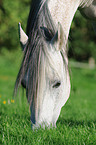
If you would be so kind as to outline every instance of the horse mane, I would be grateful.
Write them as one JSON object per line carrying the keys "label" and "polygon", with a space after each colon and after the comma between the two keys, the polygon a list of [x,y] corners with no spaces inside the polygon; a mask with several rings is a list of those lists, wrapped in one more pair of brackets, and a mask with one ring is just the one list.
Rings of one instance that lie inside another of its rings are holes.
{"label": "horse mane", "polygon": [[43,0],[32,0],[31,4],[30,11],[27,22],[26,33],[28,37],[29,35],[29,34],[32,30],[33,27],[34,29],[34,23],[37,17],[40,10],[40,6],[42,9],[43,4]]}
{"label": "horse mane", "polygon": [[[35,101],[36,103],[37,90],[39,83],[39,74],[40,70],[41,62],[43,55],[46,50],[44,50],[45,45],[44,41],[45,41],[43,37],[41,32],[41,28],[39,27],[46,27],[50,30],[51,30],[53,35],[55,35],[56,31],[56,29],[52,20],[49,10],[47,6],[47,1],[45,0],[32,0],[32,2],[30,12],[28,19],[27,28],[26,30],[29,37],[28,41],[24,49],[24,56],[21,65],[16,81],[15,85],[14,94],[16,96],[19,86],[21,86],[21,82],[25,75],[30,79],[28,79],[26,91],[27,91],[28,101],[30,104],[30,105],[34,104]],[[63,49],[62,51],[62,56],[64,56]]]}

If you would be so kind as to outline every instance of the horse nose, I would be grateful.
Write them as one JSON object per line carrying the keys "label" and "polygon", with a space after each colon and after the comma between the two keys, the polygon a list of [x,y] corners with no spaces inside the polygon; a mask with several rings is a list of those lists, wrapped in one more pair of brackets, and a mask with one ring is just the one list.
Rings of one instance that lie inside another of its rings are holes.
{"label": "horse nose", "polygon": [[35,118],[35,116],[31,115],[31,123],[34,124],[36,123]]}
{"label": "horse nose", "polygon": [[28,75],[26,73],[25,75],[22,79],[21,84],[26,90],[28,83]]}
{"label": "horse nose", "polygon": [[24,78],[21,82],[22,87],[26,89],[26,80]]}
{"label": "horse nose", "polygon": [[27,79],[22,79],[21,84],[24,89],[26,89],[26,96],[28,100],[28,86],[26,80]]}

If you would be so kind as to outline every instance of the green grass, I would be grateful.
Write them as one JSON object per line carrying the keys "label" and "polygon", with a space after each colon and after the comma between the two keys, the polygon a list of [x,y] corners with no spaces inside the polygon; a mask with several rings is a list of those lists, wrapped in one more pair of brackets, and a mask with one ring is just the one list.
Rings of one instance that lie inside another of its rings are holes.
{"label": "green grass", "polygon": [[[54,145],[86,145],[92,145],[90,144],[96,145],[96,70],[72,69],[74,68],[72,68],[70,72],[71,78],[71,85],[72,85],[70,98],[69,99],[63,108],[62,107],[61,113],[57,122],[57,128],[49,128],[51,129],[46,128],[45,130],[41,128],[38,130],[33,131],[31,128],[30,116],[29,107],[25,96],[23,99],[22,90],[19,94],[14,103],[11,102],[14,85],[17,73],[18,73],[20,61],[21,61],[21,52],[16,51],[18,52],[11,53],[7,52],[6,54],[4,51],[3,55],[0,55],[0,109],[0,144],[9,145],[14,145],[12,144],[21,145],[19,144],[30,145],[32,144],[37,145],[41,145],[45,144]],[[3,104],[3,101],[6,101],[6,104]]]}

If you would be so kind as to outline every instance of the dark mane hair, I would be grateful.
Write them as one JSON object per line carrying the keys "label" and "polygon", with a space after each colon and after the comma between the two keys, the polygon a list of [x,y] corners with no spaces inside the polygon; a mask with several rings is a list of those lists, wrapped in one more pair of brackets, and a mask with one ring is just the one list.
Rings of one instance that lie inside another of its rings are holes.
{"label": "dark mane hair", "polygon": [[27,84],[27,88],[26,88],[28,100],[30,104],[36,101],[36,92],[39,82],[38,84],[39,71],[41,62],[42,54],[44,50],[44,40],[45,42],[43,35],[41,31],[41,29],[46,28],[51,31],[51,36],[53,37],[55,34],[56,33],[54,24],[53,23],[50,13],[47,6],[47,1],[45,0],[32,0],[32,3],[28,20],[27,27],[27,34],[29,37],[28,41],[24,49],[24,55],[20,69],[16,80],[14,94],[16,96],[19,86],[21,86],[21,82],[25,75],[27,75],[27,78],[29,78]]}

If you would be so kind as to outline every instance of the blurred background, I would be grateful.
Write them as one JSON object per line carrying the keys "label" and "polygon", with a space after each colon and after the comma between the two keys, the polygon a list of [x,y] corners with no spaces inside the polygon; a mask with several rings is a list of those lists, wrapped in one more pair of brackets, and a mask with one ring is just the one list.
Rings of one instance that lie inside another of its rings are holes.
{"label": "blurred background", "polygon": [[21,22],[24,29],[25,31],[27,20],[27,19],[29,11],[30,4],[30,0],[15,0],[17,1],[9,0],[0,0],[0,53],[2,53],[2,50],[5,49],[10,50],[8,51],[13,51],[19,49],[18,32],[18,23]]}
{"label": "blurred background", "polygon": [[[26,25],[29,11],[30,5],[31,0],[15,0],[17,1],[9,0],[0,0],[0,56],[5,50],[12,51],[20,49],[19,41],[18,36],[18,22],[21,22],[23,28],[26,32]],[[69,38],[69,52],[68,54],[69,58],[82,62],[83,61],[88,61],[89,58],[92,57],[96,60],[96,36],[93,30],[91,22],[82,17],[79,11],[77,11],[77,12],[72,23]]]}

